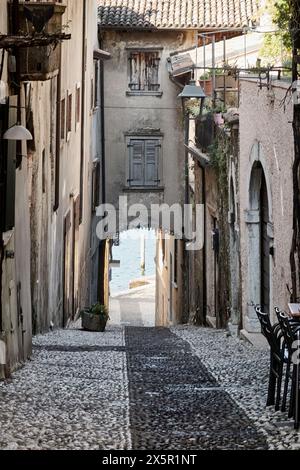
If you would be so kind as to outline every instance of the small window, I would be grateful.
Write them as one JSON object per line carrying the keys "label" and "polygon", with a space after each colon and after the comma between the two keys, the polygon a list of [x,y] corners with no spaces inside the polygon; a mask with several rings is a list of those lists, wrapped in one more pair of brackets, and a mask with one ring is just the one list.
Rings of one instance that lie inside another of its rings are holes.
{"label": "small window", "polygon": [[160,59],[158,51],[151,52],[147,51],[138,51],[136,52],[131,52],[129,58],[130,78],[129,87],[130,91],[135,92],[159,92],[160,88],[159,79],[159,69]]}
{"label": "small window", "polygon": [[66,117],[66,102],[64,98],[61,102],[61,114],[60,131],[60,137],[62,140],[65,139],[65,135]]}
{"label": "small window", "polygon": [[72,128],[72,113],[73,99],[72,94],[69,94],[68,97],[67,117],[67,137],[68,139],[70,132],[71,134]]}
{"label": "small window", "polygon": [[94,82],[93,101],[93,108],[95,109],[99,107],[99,67],[100,61],[98,60],[94,60]]}
{"label": "small window", "polygon": [[100,202],[100,161],[96,161],[94,165],[92,176],[92,213],[96,212],[96,208],[99,206]]}
{"label": "small window", "polygon": [[94,90],[95,92],[94,87],[94,80],[92,77],[91,82],[91,111],[93,111],[94,107]]}
{"label": "small window", "polygon": [[46,157],[45,150],[43,150],[42,155],[42,193],[45,194],[46,192]]}
{"label": "small window", "polygon": [[76,102],[75,119],[76,124],[77,126],[80,122],[80,118],[81,104],[81,93],[80,86],[77,86],[76,91]]}
{"label": "small window", "polygon": [[161,144],[159,139],[133,138],[135,139],[130,139],[128,146],[129,150],[129,174],[128,185],[131,187],[138,187],[142,186],[147,187],[158,187],[160,182],[159,173],[159,163]]}

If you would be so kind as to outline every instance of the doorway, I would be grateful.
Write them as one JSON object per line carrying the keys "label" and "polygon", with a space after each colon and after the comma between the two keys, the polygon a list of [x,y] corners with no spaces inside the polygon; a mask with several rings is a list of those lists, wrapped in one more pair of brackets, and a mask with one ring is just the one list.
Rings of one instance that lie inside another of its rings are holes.
{"label": "doorway", "polygon": [[142,229],[134,229],[123,232],[114,240],[111,252],[112,258],[110,264],[110,313],[111,323],[117,325],[144,327],[151,327],[155,326],[155,304],[156,284],[155,273],[156,235],[155,230]]}
{"label": "doorway", "polygon": [[249,308],[253,309],[253,305],[259,304],[265,313],[270,313],[270,291],[271,281],[270,258],[270,239],[269,235],[270,215],[270,207],[266,179],[264,170],[260,161],[256,161],[252,168],[249,192],[249,203],[250,209],[247,213],[248,236],[249,248],[248,255],[249,297]]}
{"label": "doorway", "polygon": [[264,312],[270,313],[270,240],[268,236],[269,210],[267,188],[264,173],[262,170],[261,186],[260,199],[260,223],[261,245],[261,299],[260,303]]}

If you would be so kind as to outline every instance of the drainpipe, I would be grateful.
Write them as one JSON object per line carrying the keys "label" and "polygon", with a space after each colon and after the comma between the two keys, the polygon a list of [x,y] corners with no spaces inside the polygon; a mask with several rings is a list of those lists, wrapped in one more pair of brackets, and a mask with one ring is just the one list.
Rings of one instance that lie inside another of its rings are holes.
{"label": "drainpipe", "polygon": [[[1,157],[0,166],[0,333],[2,332],[3,328],[2,298],[2,270],[4,258],[4,243],[3,238],[5,215],[5,211],[6,203],[5,198],[6,194],[5,187],[5,181],[4,160],[4,156],[0,150],[0,159]],[[4,66],[5,50],[3,50],[2,53],[0,68],[0,80],[1,82]],[[2,120],[5,128],[5,122],[4,117]],[[0,129],[1,134],[4,129]],[[1,106],[2,110],[4,108]]]}
{"label": "drainpipe", "polygon": [[3,238],[5,218],[6,196],[5,187],[6,189],[5,180],[4,156],[0,151],[0,157],[2,161],[0,163],[0,334],[3,330],[3,322],[2,299],[2,281],[3,273],[4,251],[4,242]]}
{"label": "drainpipe", "polygon": [[101,114],[101,165],[102,187],[102,204],[106,203],[106,164],[105,133],[105,113],[104,80],[104,68],[103,61],[101,61],[100,80],[100,84]]}
{"label": "drainpipe", "polygon": [[[190,125],[188,112],[187,114],[184,101],[183,99],[184,124],[184,133],[185,155],[185,204],[188,205],[190,201],[189,180],[189,153],[187,148],[189,143],[189,127]],[[190,252],[186,250],[186,288],[185,286],[186,292],[186,301],[185,303],[188,314],[188,319],[190,315],[190,271],[189,273],[190,267]]]}
{"label": "drainpipe", "polygon": [[203,259],[203,322],[204,326],[206,326],[207,304],[207,280],[206,271],[207,267],[206,258],[207,236],[206,230],[207,226],[206,205],[206,181],[205,168],[202,167],[202,203],[204,206],[204,236]]}
{"label": "drainpipe", "polygon": [[54,204],[53,211],[56,212],[59,207],[59,199],[60,177],[60,145],[61,137],[60,133],[61,123],[61,88],[62,90],[61,81],[62,54],[62,47],[60,44],[60,53],[59,66],[59,70],[57,78],[57,95],[56,118],[56,146],[55,169],[55,187]]}
{"label": "drainpipe", "polygon": [[83,218],[83,195],[84,173],[84,167],[85,145],[85,105],[86,101],[85,98],[86,76],[86,33],[87,1],[83,0],[83,22],[82,45],[82,85],[81,108],[81,146],[80,169],[80,215],[79,220],[81,225]]}
{"label": "drainpipe", "polygon": [[[104,72],[104,64],[103,59],[100,64],[100,108],[101,130],[101,182],[102,204],[106,204],[106,157],[105,134],[105,95]],[[105,305],[106,291],[105,266],[107,244],[106,240],[102,240],[100,245],[99,254],[99,276],[98,293],[99,301]],[[99,37],[100,48],[103,49],[102,42]]]}

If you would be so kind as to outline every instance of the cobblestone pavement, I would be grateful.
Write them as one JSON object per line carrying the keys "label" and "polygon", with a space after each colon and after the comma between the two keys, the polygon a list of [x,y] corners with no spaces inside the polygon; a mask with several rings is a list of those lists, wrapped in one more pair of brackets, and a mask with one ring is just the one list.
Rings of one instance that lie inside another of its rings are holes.
{"label": "cobblestone pavement", "polygon": [[201,358],[201,362],[212,374],[222,389],[228,393],[231,397],[254,423],[257,429],[264,433],[270,450],[279,449],[300,450],[300,433],[293,429],[293,420],[287,418],[287,413],[275,412],[273,407],[266,408],[266,403],[269,368],[269,354],[268,350],[255,349],[252,345],[235,337],[227,335],[226,331],[187,326],[178,326],[170,330],[179,338],[189,343],[194,354]]}
{"label": "cobblestone pavement", "polygon": [[84,449],[122,449],[131,447],[129,429],[126,355],[124,351],[124,330],[114,327],[103,334],[72,330],[60,331],[36,338],[34,342],[34,352],[32,361],[14,375],[14,380],[7,385],[0,383],[0,449]]}
{"label": "cobblestone pavement", "polygon": [[23,369],[15,373],[12,381],[0,384],[0,449],[152,449],[254,449],[275,448],[298,448],[298,434],[293,431],[292,422],[286,422],[284,415],[265,409],[268,355],[219,331],[189,327],[178,327],[170,330],[109,326],[104,334],[92,333],[76,330],[59,331],[35,338],[33,358]]}

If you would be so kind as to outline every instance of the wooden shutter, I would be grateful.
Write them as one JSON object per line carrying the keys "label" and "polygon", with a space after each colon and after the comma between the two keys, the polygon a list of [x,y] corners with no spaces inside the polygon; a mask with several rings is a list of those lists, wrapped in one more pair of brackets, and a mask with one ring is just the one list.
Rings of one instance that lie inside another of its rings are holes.
{"label": "wooden shutter", "polygon": [[129,182],[130,186],[143,186],[144,182],[144,150],[145,144],[143,140],[132,140],[130,144],[130,178]]}
{"label": "wooden shutter", "polygon": [[153,52],[155,53],[149,53],[147,54],[146,63],[146,75],[147,87],[148,91],[157,91],[159,88],[158,72],[159,70],[159,62],[160,60],[157,52]]}
{"label": "wooden shutter", "polygon": [[132,53],[130,57],[130,82],[129,86],[131,90],[139,90],[140,88],[140,54],[138,53]]}
{"label": "wooden shutter", "polygon": [[159,181],[158,170],[158,151],[160,146],[158,140],[146,140],[145,143],[145,186],[158,186]]}

